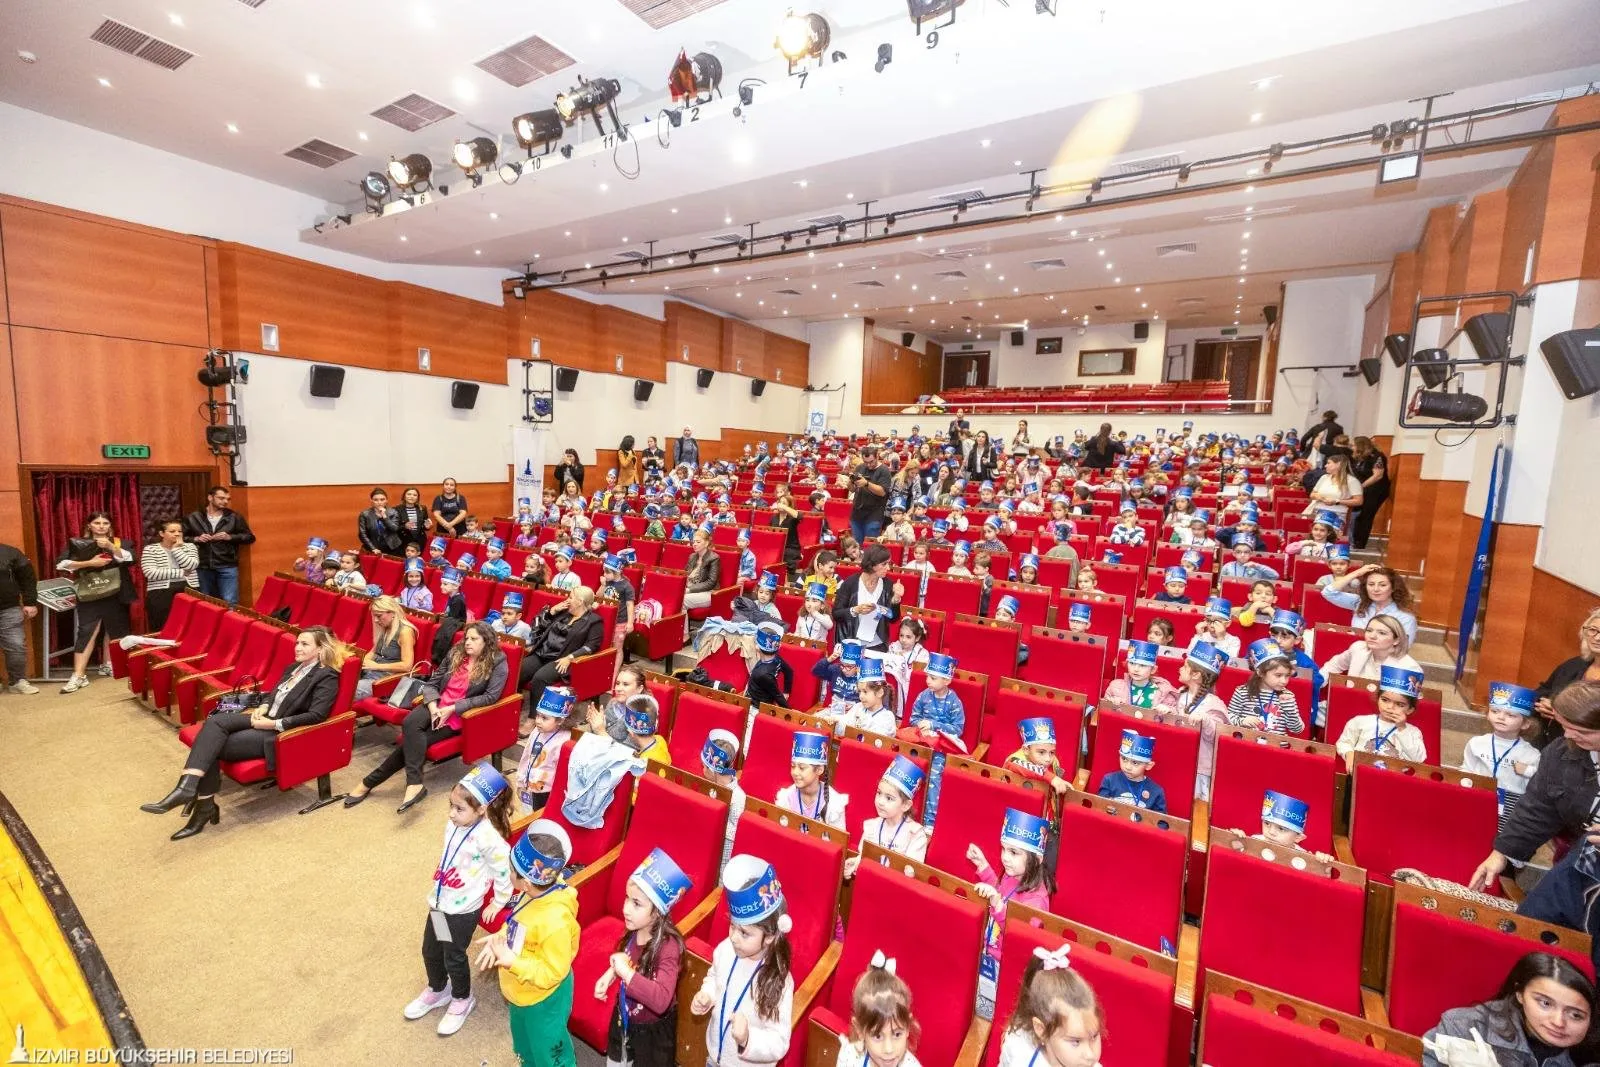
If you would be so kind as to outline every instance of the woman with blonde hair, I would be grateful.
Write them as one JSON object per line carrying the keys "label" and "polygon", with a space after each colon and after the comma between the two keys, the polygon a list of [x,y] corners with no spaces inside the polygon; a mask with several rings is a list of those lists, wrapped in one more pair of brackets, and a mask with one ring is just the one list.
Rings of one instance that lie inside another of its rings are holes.
{"label": "woman with blonde hair", "polygon": [[270,690],[252,696],[260,702],[247,709],[214,712],[205,721],[195,739],[176,787],[162,800],[142,806],[142,810],[158,815],[184,805],[190,817],[186,825],[171,836],[174,841],[200,834],[208,824],[220,822],[220,812],[214,798],[220,783],[219,763],[264,758],[270,772],[275,769],[277,739],[283,733],[325,721],[332,713],[339,687],[339,669],[344,660],[342,647],[327,628],[318,626],[301,631],[296,640],[293,661]]}
{"label": "woman with blonde hair", "polygon": [[383,679],[411,672],[415,662],[417,630],[407,617],[404,608],[396,598],[385,595],[374,599],[370,608],[372,623],[371,651],[362,659],[362,672],[356,688],[355,700],[372,697],[374,683]]}
{"label": "woman with blonde hair", "polygon": [[494,703],[505,691],[509,666],[495,634],[486,622],[469,623],[459,640],[426,683],[402,725],[401,744],[390,751],[386,758],[363,779],[362,785],[345,797],[344,806],[352,807],[364,801],[372,791],[404,766],[407,783],[404,799],[397,811],[403,814],[427,796],[422,774],[427,752],[432,745],[461,733],[465,716],[470,710]]}
{"label": "woman with blonde hair", "polygon": [[1384,666],[1422,673],[1423,668],[1409,653],[1409,642],[1404,625],[1400,620],[1388,615],[1376,615],[1367,621],[1362,640],[1351,645],[1348,649],[1329,658],[1321,667],[1323,675],[1341,674],[1357,678],[1379,680]]}
{"label": "woman with blonde hair", "polygon": [[1345,454],[1333,454],[1326,458],[1323,465],[1324,473],[1312,489],[1304,514],[1313,515],[1318,511],[1325,510],[1332,511],[1343,520],[1350,511],[1361,507],[1364,500],[1362,482],[1352,474],[1349,456]]}

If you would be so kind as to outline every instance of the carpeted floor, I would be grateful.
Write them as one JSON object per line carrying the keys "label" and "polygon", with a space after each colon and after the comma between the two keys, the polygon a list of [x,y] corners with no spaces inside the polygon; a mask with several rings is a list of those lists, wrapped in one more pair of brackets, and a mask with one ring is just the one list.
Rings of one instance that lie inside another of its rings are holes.
{"label": "carpeted floor", "polygon": [[[335,805],[301,817],[296,811],[315,798],[311,786],[285,793],[223,783],[221,823],[184,842],[167,839],[184,822],[179,812],[154,817],[138,809],[171,789],[186,753],[171,726],[136,704],[121,682],[97,678],[89,688],[64,697],[52,685],[36,696],[0,695],[0,784],[41,842],[92,929],[150,1047],[292,1048],[296,1065],[437,1064],[514,1067],[505,1008],[492,974],[474,984],[479,1006],[463,1030],[450,1039],[436,1036],[437,1011],[419,1023],[403,1020],[400,1010],[425,984],[419,953],[431,875],[441,845],[448,790],[460,772],[459,763],[429,769],[430,798],[402,817],[394,813],[404,786],[399,775],[355,810]],[[358,731],[353,766],[333,779],[336,792],[350,788],[378,760],[395,733],[377,725]],[[580,1045],[579,1064],[594,1067],[604,1059]]]}

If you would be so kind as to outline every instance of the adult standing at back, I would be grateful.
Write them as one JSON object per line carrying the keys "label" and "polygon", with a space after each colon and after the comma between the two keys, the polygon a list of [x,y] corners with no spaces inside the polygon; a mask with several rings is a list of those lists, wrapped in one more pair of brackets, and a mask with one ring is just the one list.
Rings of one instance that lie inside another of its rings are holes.
{"label": "adult standing at back", "polygon": [[698,467],[700,460],[700,453],[697,442],[693,439],[691,428],[686,426],[683,431],[682,436],[674,442],[673,455],[673,466],[682,465]]}
{"label": "adult standing at back", "polygon": [[623,437],[619,444],[617,458],[618,488],[624,489],[642,481],[640,471],[641,461],[635,450],[635,439],[631,434]]}
{"label": "adult standing at back", "polygon": [[1315,451],[1325,452],[1327,447],[1333,445],[1336,438],[1345,432],[1339,423],[1337,413],[1331,410],[1322,412],[1321,421],[1305,431],[1301,438],[1300,455],[1308,455]]}
{"label": "adult standing at back", "polygon": [[554,485],[560,490],[564,489],[569,481],[574,483],[580,492],[584,489],[585,469],[574,449],[569,448],[563,451],[562,462],[555,467],[552,473]]}
{"label": "adult standing at back", "polygon": [[954,416],[948,427],[947,436],[949,444],[960,447],[964,436],[970,432],[970,422],[966,419],[964,410],[958,408],[954,411]]}
{"label": "adult standing at back", "polygon": [[37,576],[31,561],[15,547],[0,542],[0,648],[3,652],[10,693],[33,694],[39,692],[26,678],[26,664],[24,624],[38,615]]}
{"label": "adult standing at back", "polygon": [[448,477],[443,480],[440,494],[435,496],[430,507],[436,535],[448,538],[457,538],[465,529],[466,519],[469,513],[467,498],[459,493],[457,481]]}
{"label": "adult standing at back", "polygon": [[148,629],[158,631],[165,626],[175,596],[184,589],[198,588],[197,568],[198,558],[197,547],[184,541],[182,524],[175,519],[160,523],[158,540],[143,547],[139,564],[145,579],[145,600]]}
{"label": "adult standing at back", "polygon": [[1110,469],[1115,463],[1118,456],[1126,452],[1124,443],[1113,438],[1111,424],[1106,422],[1101,424],[1098,433],[1089,439],[1084,449],[1082,466],[1088,469],[1103,471]]}
{"label": "adult standing at back", "polygon": [[399,531],[403,549],[405,544],[416,544],[419,550],[419,556],[425,554],[425,548],[429,540],[430,518],[428,511],[423,508],[419,489],[415,487],[408,487],[403,490],[400,506],[395,510],[399,526]]}
{"label": "adult standing at back", "polygon": [[652,481],[661,476],[664,470],[666,456],[665,451],[661,449],[655,436],[648,436],[645,447],[640,454],[642,462],[642,481]]}
{"label": "adult standing at back", "polygon": [[387,491],[381,487],[374,487],[369,495],[371,506],[358,515],[358,536],[360,545],[368,552],[400,555],[402,548],[399,513],[388,506]]}
{"label": "adult standing at back", "polygon": [[1390,496],[1391,485],[1387,472],[1387,458],[1374,444],[1369,436],[1357,436],[1352,440],[1351,473],[1361,482],[1363,501],[1351,526],[1351,546],[1356,549],[1365,549],[1378,512]]}
{"label": "adult standing at back", "polygon": [[198,577],[200,593],[224,599],[231,605],[238,604],[238,587],[239,547],[253,543],[256,539],[243,515],[228,508],[232,495],[227,487],[215,485],[208,489],[206,507],[187,514],[182,521],[184,539],[195,544],[198,555]]}
{"label": "adult standing at back", "polygon": [[861,465],[850,475],[850,487],[853,493],[850,520],[852,535],[860,545],[881,533],[893,475],[880,461],[878,447],[869,445],[863,450]]}

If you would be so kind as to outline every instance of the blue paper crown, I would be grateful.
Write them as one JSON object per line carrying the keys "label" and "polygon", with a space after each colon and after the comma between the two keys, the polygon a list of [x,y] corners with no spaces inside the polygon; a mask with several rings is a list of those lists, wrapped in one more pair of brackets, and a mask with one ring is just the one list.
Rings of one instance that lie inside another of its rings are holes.
{"label": "blue paper crown", "polygon": [[1207,618],[1218,618],[1227,619],[1231,618],[1232,605],[1226,598],[1214,596],[1207,599],[1205,606],[1205,614]]}
{"label": "blue paper crown", "polygon": [[1107,564],[1116,565],[1121,563],[1123,558],[1122,553],[1108,548],[1103,552],[1102,562]]}
{"label": "blue paper crown", "polygon": [[1331,510],[1320,510],[1315,513],[1313,522],[1327,526],[1337,534],[1342,528],[1343,523],[1339,515]]}
{"label": "blue paper crown", "polygon": [[1348,543],[1341,543],[1329,544],[1326,553],[1326,558],[1330,560],[1337,559],[1350,560],[1350,547]]}
{"label": "blue paper crown", "polygon": [[999,611],[1008,611],[1014,618],[1020,609],[1020,601],[1014,596],[1007,595],[1001,598],[996,609],[997,615]]}
{"label": "blue paper crown", "polygon": [[1006,808],[1001,835],[1002,844],[1010,845],[1043,858],[1048,832],[1048,823],[1046,819],[1012,808]]}
{"label": "blue paper crown", "polygon": [[463,575],[461,571],[453,567],[445,567],[441,574],[441,581],[446,582],[450,582],[460,586],[463,579]]}
{"label": "blue paper crown", "polygon": [[654,733],[659,718],[659,706],[655,698],[646,694],[641,694],[629,699],[624,705],[623,718],[630,733],[641,736],[647,736]]}
{"label": "blue paper crown", "polygon": [[862,646],[859,640],[853,639],[843,639],[841,643],[841,649],[840,662],[849,665],[859,665],[861,658]]}
{"label": "blue paper crown", "polygon": [[1186,659],[1192,664],[1218,675],[1227,662],[1228,657],[1223,651],[1208,641],[1198,641],[1189,649]]}
{"label": "blue paper crown", "polygon": [[1119,513],[1137,512],[1137,504],[1131,499],[1125,499],[1120,502]]}
{"label": "blue paper crown", "polygon": [[1254,536],[1245,532],[1237,532],[1233,540],[1233,547],[1253,549],[1258,546]]}
{"label": "blue paper crown", "polygon": [[1379,692],[1388,692],[1415,700],[1421,697],[1424,675],[1420,672],[1392,665],[1383,665],[1380,672]]}
{"label": "blue paper crown", "polygon": [[1053,721],[1045,716],[1020,720],[1018,726],[1023,745],[1048,744],[1056,743],[1055,727]]}
{"label": "blue paper crown", "polygon": [[1152,667],[1156,666],[1160,647],[1157,643],[1140,640],[1136,640],[1128,642],[1127,655],[1127,661],[1130,666],[1136,665]]}
{"label": "blue paper crown", "polygon": [[425,572],[425,563],[419,558],[410,558],[405,562],[404,569],[404,573],[408,574],[414,572],[421,573]]}
{"label": "blue paper crown", "polygon": [[1189,577],[1186,569],[1181,566],[1176,567],[1170,567],[1165,570],[1163,576],[1163,584],[1178,583],[1183,583],[1186,585]]}
{"label": "blue paper crown", "polygon": [[965,555],[971,555],[972,546],[969,540],[962,539],[955,542],[953,548],[953,553],[959,553]]}
{"label": "blue paper crown", "polygon": [[325,554],[325,562],[340,562],[343,558],[340,552],[336,550],[328,550]]}
{"label": "blue paper crown", "polygon": [[537,705],[535,713],[562,719],[568,715],[575,700],[575,695],[568,689],[561,687],[547,687],[543,692]]}
{"label": "blue paper crown", "polygon": [[443,537],[433,537],[429,543],[429,549],[440,552],[444,552],[448,547],[448,540]]}
{"label": "blue paper crown", "polygon": [[476,556],[472,553],[468,552],[461,555],[457,562],[457,567],[463,570],[470,570],[476,563]]}
{"label": "blue paper crown", "polygon": [[748,544],[751,538],[751,531],[747,528],[740,528],[736,533],[736,544]]}
{"label": "blue paper crown", "polygon": [[[516,873],[534,884],[543,886],[553,883],[560,875],[567,863],[571,853],[570,837],[559,823],[549,819],[540,819],[529,825],[524,835],[516,843],[511,852],[511,864]],[[555,854],[540,852],[531,842],[535,835],[542,835],[554,838],[559,843]]]}
{"label": "blue paper crown", "polygon": [[823,734],[807,732],[797,732],[793,739],[791,754],[791,762],[820,766],[826,766],[828,754],[828,737]]}
{"label": "blue paper crown", "polygon": [[806,585],[805,594],[806,598],[815,599],[821,601],[826,601],[828,597],[828,592],[826,584],[821,582],[811,582]]}
{"label": "blue paper crown", "polygon": [[1018,564],[1019,568],[1032,568],[1036,570],[1039,568],[1040,560],[1038,555],[1034,553],[1026,553],[1021,556]]}
{"label": "blue paper crown", "polygon": [[1072,602],[1069,608],[1068,616],[1070,621],[1081,621],[1087,624],[1092,620],[1092,610],[1089,604],[1081,602]]}
{"label": "blue paper crown", "polygon": [[764,653],[778,652],[783,634],[782,627],[772,622],[765,622],[758,625],[755,637],[755,642],[758,650]]}
{"label": "blue paper crown", "polygon": [[1533,690],[1513,683],[1499,682],[1490,683],[1488,706],[1493,709],[1507,710],[1526,717],[1533,714],[1537,693]]}
{"label": "blue paper crown", "polygon": [[577,550],[572,545],[561,545],[555,551],[555,555],[560,558],[563,558],[569,561],[573,560],[577,554]]}
{"label": "blue paper crown", "polygon": [[1154,757],[1155,737],[1140,735],[1135,729],[1123,729],[1118,754],[1123,758],[1148,763],[1153,762]]}
{"label": "blue paper crown", "polygon": [[622,557],[614,553],[609,553],[603,556],[603,566],[605,569],[621,573],[624,565]]}
{"label": "blue paper crown", "polygon": [[[701,763],[709,773],[719,775],[732,774],[735,758],[740,746],[737,736],[728,730],[717,729],[710,731],[701,751]],[[727,750],[719,743],[726,744]]]}
{"label": "blue paper crown", "polygon": [[942,535],[947,533],[950,527],[948,521],[943,519],[933,521],[932,528],[935,533]]}
{"label": "blue paper crown", "polygon": [[1287,661],[1288,655],[1277,642],[1269,638],[1262,638],[1252,643],[1248,649],[1248,657],[1252,669],[1257,669],[1275,659]]}
{"label": "blue paper crown", "polygon": [[1242,524],[1259,525],[1259,510],[1252,503],[1243,508],[1240,512],[1239,522]]}
{"label": "blue paper crown", "polygon": [[609,534],[605,529],[597,528],[592,531],[590,537],[592,542],[597,546],[604,545],[608,540]]}
{"label": "blue paper crown", "polygon": [[660,914],[668,915],[693,887],[693,882],[663,849],[656,846],[634,872],[630,880],[636,883]]}
{"label": "blue paper crown", "polygon": [[502,605],[503,609],[507,608],[516,610],[520,612],[523,609],[525,601],[522,593],[513,591],[509,591],[503,596]]}
{"label": "blue paper crown", "polygon": [[896,787],[909,798],[914,797],[925,776],[924,770],[912,760],[904,755],[897,755],[882,778]]}
{"label": "blue paper crown", "polygon": [[325,539],[318,537],[312,537],[308,540],[307,549],[325,550],[329,544]]}
{"label": "blue paper crown", "polygon": [[882,682],[884,678],[884,661],[878,656],[866,656],[861,659],[859,671],[859,681],[865,682],[870,681]]}
{"label": "blue paper crown", "polygon": [[384,595],[384,589],[375,583],[369,583],[365,588],[365,592],[367,596],[375,598]]}
{"label": "blue paper crown", "polygon": [[1309,805],[1303,801],[1288,795],[1269,790],[1265,792],[1262,807],[1262,821],[1276,824],[1301,834],[1305,833],[1309,809]]}
{"label": "blue paper crown", "polygon": [[489,550],[504,551],[505,544],[504,540],[498,537],[492,537],[487,541],[486,546]]}
{"label": "blue paper crown", "polygon": [[1273,613],[1269,626],[1269,630],[1288,630],[1294,633],[1297,637],[1304,631],[1304,620],[1299,614],[1289,609],[1278,608]]}
{"label": "blue paper crown", "polygon": [[508,783],[503,774],[487,762],[476,764],[460,781],[459,785],[469,794],[476,799],[480,806],[486,806],[508,787]]}
{"label": "blue paper crown", "polygon": [[782,888],[774,868],[764,860],[745,854],[731,856],[722,874],[722,885],[731,920],[740,925],[748,926],[759,922],[782,910],[785,904]]}
{"label": "blue paper crown", "polygon": [[907,504],[905,498],[896,497],[889,503],[889,509],[891,512],[898,511],[902,512],[907,510]]}
{"label": "blue paper crown", "polygon": [[762,574],[759,580],[759,587],[775,591],[779,586],[779,579],[777,574],[768,570]]}

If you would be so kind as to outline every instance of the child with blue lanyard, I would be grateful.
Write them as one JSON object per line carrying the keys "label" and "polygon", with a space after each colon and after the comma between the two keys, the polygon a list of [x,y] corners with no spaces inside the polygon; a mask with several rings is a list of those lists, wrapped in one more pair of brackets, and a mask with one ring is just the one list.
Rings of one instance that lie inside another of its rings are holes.
{"label": "child with blue lanyard", "polygon": [[940,653],[931,653],[924,671],[927,687],[914,699],[909,717],[910,725],[897,732],[899,739],[934,748],[934,754],[930,769],[928,792],[923,818],[924,825],[931,827],[937,812],[938,800],[946,752],[967,752],[963,739],[966,715],[963,701],[950,685],[957,663],[956,657]]}
{"label": "child with blue lanyard", "polygon": [[794,735],[791,754],[791,785],[780,789],[775,799],[778,806],[807,818],[843,829],[846,825],[845,816],[849,795],[834,791],[830,786],[827,775],[828,753],[828,738],[821,733],[799,732]]}
{"label": "child with blue lanyard", "polygon": [[828,687],[827,704],[824,710],[830,715],[843,716],[858,699],[857,682],[862,652],[861,642],[852,638],[846,638],[836,645],[828,657],[817,662],[812,669],[813,675],[823,681]]}
{"label": "child with blue lanyard", "polygon": [[[1299,646],[1304,630],[1304,620],[1299,614],[1291,610],[1278,608],[1272,614],[1269,626],[1269,635],[1281,647],[1296,669],[1309,669],[1311,673],[1312,689],[1312,708],[1319,708],[1325,679],[1314,660]],[[1319,710],[1316,722],[1320,725],[1324,718]]]}
{"label": "child with blue lanyard", "polygon": [[1501,829],[1526,790],[1539,764],[1541,751],[1522,738],[1521,733],[1534,713],[1537,694],[1534,690],[1512,683],[1491,681],[1486,715],[1492,732],[1470,738],[1464,749],[1461,770],[1490,776],[1496,779],[1499,804],[1499,821]]}
{"label": "child with blue lanyard", "polygon": [[1355,716],[1346,723],[1336,743],[1337,754],[1348,759],[1354,751],[1367,751],[1422,763],[1428,762],[1425,740],[1419,728],[1407,722],[1421,696],[1424,675],[1420,672],[1385,664],[1381,669],[1375,714]]}
{"label": "child with blue lanyard", "polygon": [[664,850],[655,847],[626,882],[622,907],[623,933],[594,988],[596,999],[606,999],[614,982],[618,987],[607,1030],[606,1061],[615,1067],[673,1067],[676,1061],[677,984],[685,941],[669,914],[693,887],[692,881]]}
{"label": "child with blue lanyard", "polygon": [[927,830],[912,817],[915,796],[925,776],[924,769],[905,755],[897,755],[879,782],[874,798],[876,816],[864,821],[857,856],[846,858],[844,872],[846,878],[853,878],[860,864],[859,848],[868,842],[918,862],[924,862],[930,837]]}
{"label": "child with blue lanyard", "polygon": [[740,528],[736,535],[736,545],[740,552],[737,577],[739,582],[755,581],[758,573],[756,556],[750,548],[751,534],[749,528]]}
{"label": "child with blue lanyard", "polygon": [[480,573],[498,581],[510,579],[512,574],[510,563],[503,558],[505,545],[503,539],[496,537],[490,537],[485,546],[486,558],[480,568]]}
{"label": "child with blue lanyard", "polygon": [[1050,831],[1046,819],[1012,808],[1006,808],[1000,835],[1000,871],[993,870],[979,844],[970,843],[965,856],[975,867],[975,889],[988,903],[990,912],[985,930],[985,954],[980,960],[980,970],[977,1013],[984,1018],[992,1018],[999,970],[1007,904],[1011,901],[1043,911],[1049,911],[1052,888],[1044,862]]}
{"label": "child with blue lanyard", "polygon": [[707,975],[689,1006],[694,1015],[709,1015],[706,1039],[707,1067],[752,1067],[757,1064],[776,1064],[787,1055],[791,1039],[794,981],[790,971],[791,950],[787,936],[793,925],[777,874],[769,863],[751,855],[733,855],[723,872],[722,885],[729,912],[729,936],[715,947]]}

